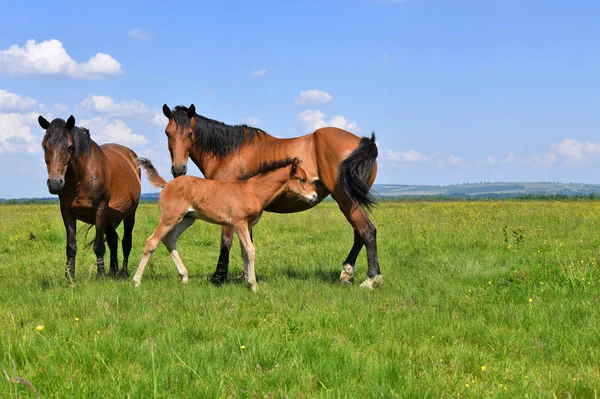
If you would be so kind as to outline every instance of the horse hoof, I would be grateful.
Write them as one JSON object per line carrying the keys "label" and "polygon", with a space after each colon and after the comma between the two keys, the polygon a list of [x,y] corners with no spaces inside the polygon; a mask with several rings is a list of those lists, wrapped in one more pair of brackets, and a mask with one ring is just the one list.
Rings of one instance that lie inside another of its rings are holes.
{"label": "horse hoof", "polygon": [[370,289],[380,288],[382,284],[383,280],[383,276],[379,274],[372,278],[369,278],[363,282],[360,286],[360,287]]}
{"label": "horse hoof", "polygon": [[349,264],[345,264],[343,267],[339,280],[342,285],[349,285],[353,282],[354,274],[354,268],[353,266]]}
{"label": "horse hoof", "polygon": [[216,273],[211,276],[210,281],[215,285],[221,285],[225,283],[226,281],[226,275],[222,274],[219,273],[219,274]]}
{"label": "horse hoof", "polygon": [[96,279],[98,280],[102,280],[105,279],[106,276],[104,272],[98,272],[96,275]]}
{"label": "horse hoof", "polygon": [[132,281],[134,285],[135,288],[139,288],[141,284],[141,281],[135,278]]}
{"label": "horse hoof", "polygon": [[121,280],[126,280],[130,275],[127,269],[122,269],[120,273],[118,275],[118,279]]}
{"label": "horse hoof", "polygon": [[188,282],[188,277],[186,274],[185,276],[181,276],[181,284],[183,285],[187,285],[189,281]]}
{"label": "horse hoof", "polygon": [[249,289],[254,293],[258,292],[258,285],[256,284],[252,284],[254,285],[249,285]]}

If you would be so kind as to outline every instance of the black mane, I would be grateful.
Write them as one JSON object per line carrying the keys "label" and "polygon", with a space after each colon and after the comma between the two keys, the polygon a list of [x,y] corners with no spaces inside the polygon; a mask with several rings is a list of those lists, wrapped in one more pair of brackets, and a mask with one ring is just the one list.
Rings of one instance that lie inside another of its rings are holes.
{"label": "black mane", "polygon": [[287,157],[284,159],[272,161],[266,161],[261,164],[255,171],[244,175],[238,178],[237,180],[242,181],[246,181],[253,177],[266,174],[275,170],[283,168],[290,165],[297,166],[300,164],[300,160],[297,158],[293,158]]}
{"label": "black mane", "polygon": [[[67,143],[66,128],[66,124],[65,120],[56,117],[50,124],[43,139],[43,143],[47,143],[49,147],[59,149],[57,148],[62,148],[66,149]],[[85,128],[75,126],[70,132],[72,136],[74,149],[73,154],[74,157],[89,156],[92,148],[92,141],[89,134],[89,130]]]}
{"label": "black mane", "polygon": [[[251,141],[265,133],[261,130],[247,125],[230,125],[195,114],[195,144],[199,152],[211,155],[218,158],[225,158],[242,146],[247,138]],[[180,105],[174,108],[173,113],[173,117],[177,125],[183,127],[190,127],[190,121],[187,115],[188,108],[184,106]],[[248,129],[248,135],[245,134]]]}

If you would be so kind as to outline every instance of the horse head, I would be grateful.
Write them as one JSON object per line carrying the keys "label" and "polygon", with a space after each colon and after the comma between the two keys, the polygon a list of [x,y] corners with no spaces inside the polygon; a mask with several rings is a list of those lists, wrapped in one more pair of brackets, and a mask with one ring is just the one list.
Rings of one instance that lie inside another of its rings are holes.
{"label": "horse head", "polygon": [[173,112],[165,103],[163,106],[163,113],[168,119],[168,123],[165,130],[165,133],[168,139],[168,146],[171,157],[172,165],[171,171],[174,177],[185,175],[187,171],[187,163],[189,154],[194,144],[195,126],[195,117],[196,113],[194,104],[191,104],[189,108],[181,107],[177,107]]}
{"label": "horse head", "polygon": [[75,125],[75,118],[71,115],[66,122],[62,119],[56,118],[50,124],[41,114],[38,119],[39,124],[46,132],[42,142],[42,146],[44,151],[44,156],[47,167],[48,177],[47,184],[50,194],[58,194],[64,189],[65,181],[65,175],[69,164],[75,150],[73,136],[71,132]]}

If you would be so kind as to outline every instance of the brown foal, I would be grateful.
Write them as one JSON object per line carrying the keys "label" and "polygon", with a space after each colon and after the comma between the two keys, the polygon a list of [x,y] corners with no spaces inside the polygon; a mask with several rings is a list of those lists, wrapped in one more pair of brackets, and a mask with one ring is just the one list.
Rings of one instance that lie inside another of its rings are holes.
{"label": "brown foal", "polygon": [[143,255],[133,280],[135,285],[139,286],[148,261],[161,240],[171,255],[183,283],[188,283],[188,273],[176,249],[176,243],[179,236],[198,219],[212,223],[231,227],[238,235],[242,248],[245,282],[252,291],[257,291],[257,286],[254,267],[255,251],[251,238],[250,230],[259,220],[266,206],[281,195],[290,195],[311,205],[318,201],[318,195],[311,183],[307,181],[306,172],[300,167],[298,158],[287,158],[282,160],[264,163],[254,172],[231,181],[218,181],[189,176],[181,176],[167,183],[158,173],[149,160],[140,157],[139,165],[145,169],[151,185],[163,188],[159,196],[159,205],[161,216],[159,224],[153,233],[147,240]]}

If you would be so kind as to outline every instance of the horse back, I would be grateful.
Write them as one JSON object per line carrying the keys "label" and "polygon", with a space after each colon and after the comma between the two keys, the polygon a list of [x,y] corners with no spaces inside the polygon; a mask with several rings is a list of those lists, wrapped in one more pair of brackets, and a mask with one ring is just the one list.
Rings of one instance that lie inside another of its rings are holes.
{"label": "horse back", "polygon": [[110,170],[110,186],[111,194],[109,204],[109,208],[115,219],[122,218],[126,216],[137,207],[141,192],[140,168],[137,165],[137,156],[135,152],[128,148],[118,144],[111,143],[100,146],[106,158],[108,166]]}

